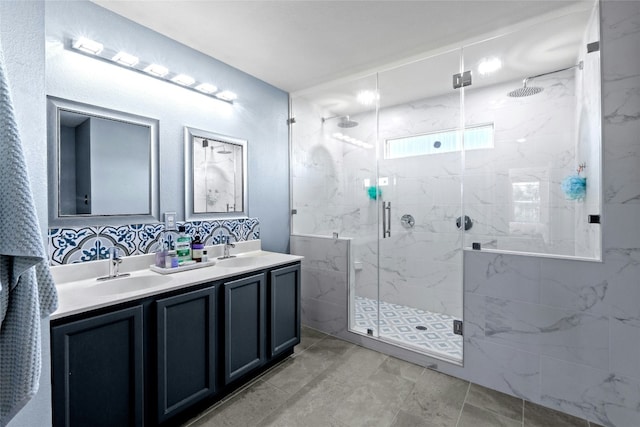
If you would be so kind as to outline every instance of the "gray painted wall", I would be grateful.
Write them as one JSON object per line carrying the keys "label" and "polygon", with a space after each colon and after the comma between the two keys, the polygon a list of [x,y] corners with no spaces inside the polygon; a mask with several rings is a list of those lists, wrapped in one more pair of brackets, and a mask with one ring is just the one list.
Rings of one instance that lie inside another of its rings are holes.
{"label": "gray painted wall", "polygon": [[[24,2],[2,1],[0,5],[0,37],[6,61],[5,65],[10,83],[18,127],[21,137],[42,234],[46,237],[47,219],[47,164],[46,123],[44,89],[45,58],[44,19],[44,3],[40,1]],[[36,396],[7,426],[14,427],[46,426],[51,424],[51,392],[50,381],[49,322],[46,318],[42,323],[42,366],[40,390]]]}
{"label": "gray painted wall", "polygon": [[[158,119],[160,123],[160,212],[176,211],[180,220],[184,218],[184,194],[183,125],[248,140],[248,174],[249,216],[260,218],[263,249],[285,252],[288,250],[289,222],[288,131],[286,121],[288,114],[288,94],[251,76],[156,33],[89,2],[68,2],[46,1],[47,66],[46,94]],[[199,81],[208,81],[238,94],[238,99],[232,106],[211,98],[158,80],[63,49],[63,39],[84,35],[114,49],[122,49],[147,61],[160,63],[172,70],[189,74]]]}

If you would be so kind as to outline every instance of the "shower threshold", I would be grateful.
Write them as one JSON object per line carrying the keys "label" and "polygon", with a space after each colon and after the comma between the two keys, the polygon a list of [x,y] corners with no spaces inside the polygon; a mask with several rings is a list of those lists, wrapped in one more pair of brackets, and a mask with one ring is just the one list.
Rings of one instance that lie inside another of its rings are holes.
{"label": "shower threshold", "polygon": [[355,296],[355,316],[352,330],[355,332],[374,336],[423,353],[428,353],[458,362],[462,361],[463,349],[462,351],[463,337],[453,333],[453,321],[458,319],[450,315],[432,312],[403,305],[379,301],[379,308],[380,317],[378,321],[378,301],[363,297]]}

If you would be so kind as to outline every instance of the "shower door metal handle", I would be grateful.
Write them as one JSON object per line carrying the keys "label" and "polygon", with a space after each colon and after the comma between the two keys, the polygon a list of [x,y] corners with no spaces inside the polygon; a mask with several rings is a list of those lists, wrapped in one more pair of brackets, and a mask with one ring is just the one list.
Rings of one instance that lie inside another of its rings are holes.
{"label": "shower door metal handle", "polygon": [[383,238],[390,237],[391,233],[390,229],[391,227],[391,203],[383,201],[382,206],[382,212],[383,234]]}

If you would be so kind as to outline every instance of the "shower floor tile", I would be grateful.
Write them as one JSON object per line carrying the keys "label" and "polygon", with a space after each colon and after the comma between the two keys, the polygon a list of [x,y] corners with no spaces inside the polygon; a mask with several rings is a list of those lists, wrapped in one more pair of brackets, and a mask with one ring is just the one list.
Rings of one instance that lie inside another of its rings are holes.
{"label": "shower floor tile", "polygon": [[402,305],[380,301],[380,320],[377,319],[378,313],[377,300],[355,296],[355,329],[364,333],[371,328],[376,336],[378,326],[380,336],[418,349],[441,354],[447,357],[462,361],[462,336],[453,333],[453,321],[458,319],[449,315],[431,312]]}

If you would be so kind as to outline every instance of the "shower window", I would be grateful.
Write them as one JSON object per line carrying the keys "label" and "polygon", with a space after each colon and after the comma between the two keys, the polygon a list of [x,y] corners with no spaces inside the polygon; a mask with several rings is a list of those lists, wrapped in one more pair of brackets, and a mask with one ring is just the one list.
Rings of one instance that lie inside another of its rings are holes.
{"label": "shower window", "polygon": [[[462,150],[462,142],[459,136],[459,130],[452,130],[440,131],[387,140],[385,144],[385,159],[392,159],[454,152]],[[480,149],[493,148],[494,142],[494,128],[493,123],[473,126],[468,126],[464,131],[464,145],[465,149]]]}

